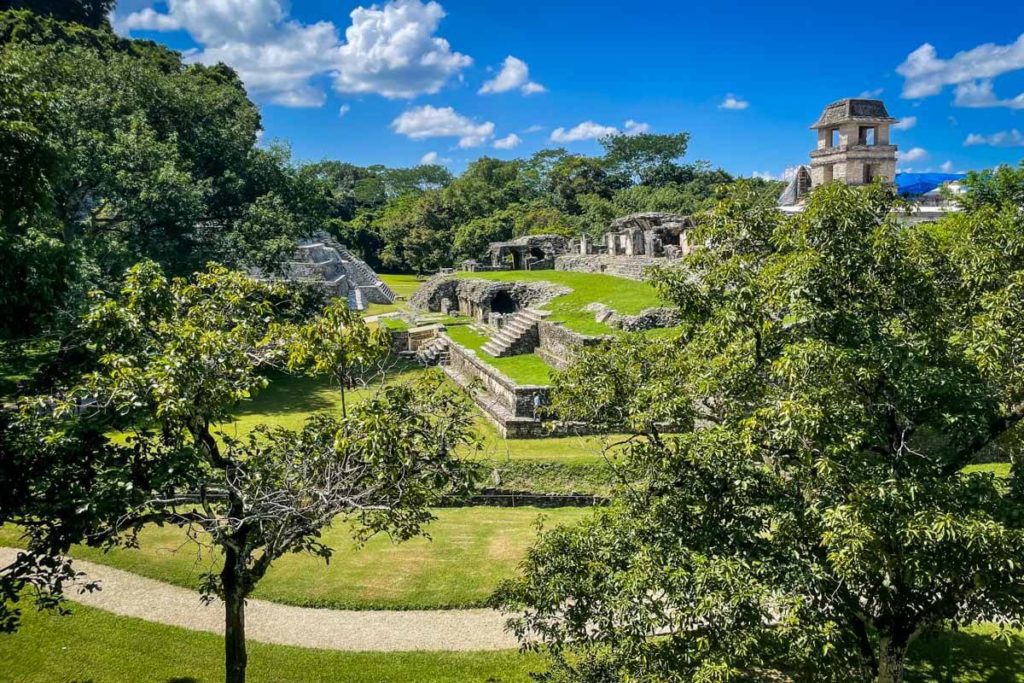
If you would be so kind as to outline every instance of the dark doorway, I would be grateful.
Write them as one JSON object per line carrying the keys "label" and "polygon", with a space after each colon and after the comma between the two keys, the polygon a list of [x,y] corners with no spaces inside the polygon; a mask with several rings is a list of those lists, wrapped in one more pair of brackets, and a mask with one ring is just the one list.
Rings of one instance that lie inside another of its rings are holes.
{"label": "dark doorway", "polygon": [[491,301],[491,311],[495,313],[507,314],[516,312],[519,307],[515,299],[506,292],[502,291],[495,294]]}
{"label": "dark doorway", "polygon": [[547,257],[544,251],[538,247],[532,247],[530,250],[530,254],[534,259],[539,260],[543,260]]}

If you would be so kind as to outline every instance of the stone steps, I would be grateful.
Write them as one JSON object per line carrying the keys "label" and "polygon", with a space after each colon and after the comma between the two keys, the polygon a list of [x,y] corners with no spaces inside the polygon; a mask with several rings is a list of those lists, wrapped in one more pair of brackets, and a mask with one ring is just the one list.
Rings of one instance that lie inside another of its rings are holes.
{"label": "stone steps", "polygon": [[[492,336],[480,349],[493,357],[504,357],[521,353],[532,352],[532,348],[525,350],[522,347],[527,338],[532,335],[536,338],[537,332],[537,326],[544,316],[536,311],[526,308],[514,314],[497,333]],[[533,344],[534,349],[537,344]]]}
{"label": "stone steps", "polygon": [[437,337],[420,347],[415,354],[415,359],[423,366],[447,365],[450,358],[450,354],[447,343],[443,338]]}

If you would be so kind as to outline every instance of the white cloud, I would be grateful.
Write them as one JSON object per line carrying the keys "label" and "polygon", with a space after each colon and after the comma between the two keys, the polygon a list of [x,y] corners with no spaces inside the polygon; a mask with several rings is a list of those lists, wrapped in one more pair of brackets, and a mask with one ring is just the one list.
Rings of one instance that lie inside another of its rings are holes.
{"label": "white cloud", "polygon": [[949,59],[939,59],[935,47],[926,43],[914,50],[896,70],[904,79],[902,97],[910,99],[919,99],[939,94],[944,87],[951,85],[963,86],[963,90],[958,86],[955,103],[961,106],[1015,106],[1009,103],[1020,103],[1018,107],[1024,107],[1024,94],[1009,100],[998,99],[991,91],[991,79],[1003,74],[1024,69],[1024,33],[1016,41],[1008,45],[982,44],[968,50],[959,52]]}
{"label": "white cloud", "polygon": [[968,135],[964,142],[964,146],[978,146],[983,145],[999,147],[1024,147],[1024,135],[1017,129],[1013,129],[1008,131],[1001,131],[987,136],[973,133]]}
{"label": "white cloud", "polygon": [[947,160],[940,165],[940,170],[945,173],[952,173],[954,169],[954,165],[951,160]]}
{"label": "white cloud", "polygon": [[897,152],[897,157],[900,161],[907,162],[911,162],[926,159],[929,153],[923,148],[917,146],[906,151],[901,151]]}
{"label": "white cloud", "polygon": [[552,142],[566,143],[593,139],[597,139],[611,135],[615,135],[619,133],[618,129],[612,126],[605,126],[589,120],[583,122],[572,128],[567,130],[562,127],[557,128],[551,133],[550,138]]}
{"label": "white cloud", "polygon": [[909,130],[915,127],[918,120],[916,116],[909,116],[901,118],[897,123],[892,125],[892,128],[896,130],[905,131]]}
{"label": "white cloud", "polygon": [[479,94],[493,94],[506,92],[518,88],[523,94],[527,95],[545,92],[546,88],[540,84],[529,80],[529,69],[527,63],[509,54],[504,61],[501,69],[496,77],[485,82],[479,90]]}
{"label": "white cloud", "polygon": [[447,80],[472,63],[471,57],[451,50],[449,43],[444,39],[433,35],[445,13],[441,5],[436,2],[423,3],[419,0],[396,0],[382,6],[358,7],[351,12],[352,25],[345,32],[346,42],[338,51],[338,71],[334,82],[336,90],[343,92],[376,93],[389,98],[410,98],[423,93],[432,94],[438,92]]}
{"label": "white cloud", "polygon": [[543,131],[546,127],[536,124],[534,124],[525,129],[523,133],[531,134]]}
{"label": "white cloud", "polygon": [[343,44],[337,27],[328,20],[306,25],[288,17],[288,0],[168,0],[166,14],[148,7],[115,19],[115,27],[124,34],[133,30],[185,30],[202,47],[186,55],[189,60],[208,64],[223,62],[237,71],[252,95],[286,106],[322,106],[327,94],[311,82],[315,76],[333,75],[335,89],[340,92],[376,93],[389,98],[408,98],[424,93],[436,93],[452,77],[473,62],[469,57],[453,51],[445,39],[433,36],[444,13],[440,4],[418,0],[394,0],[381,6],[358,7],[351,12],[352,23],[346,31]]}
{"label": "white cloud", "polygon": [[462,148],[478,147],[493,137],[495,126],[492,122],[477,123],[458,113],[451,107],[436,108],[430,105],[426,105],[405,111],[393,121],[391,126],[395,132],[416,140],[440,137],[459,137],[458,146]]}
{"label": "white cloud", "polygon": [[520,137],[514,133],[510,133],[508,136],[495,140],[492,146],[497,149],[508,150],[512,149],[518,146],[522,141]]}
{"label": "white cloud", "polygon": [[719,105],[719,109],[739,111],[747,109],[749,106],[749,102],[737,97],[731,93],[726,95],[724,101]]}
{"label": "white cloud", "polygon": [[960,84],[956,87],[954,105],[969,108],[1007,107],[1013,109],[1024,109],[1024,92],[1011,99],[1001,99],[995,95],[992,80],[987,79],[979,81],[973,81]]}
{"label": "white cloud", "polygon": [[633,120],[627,120],[625,123],[625,128],[624,133],[627,135],[639,135],[649,133],[651,129],[650,124],[640,122]]}
{"label": "white cloud", "polygon": [[116,13],[112,14],[112,24],[116,32],[122,35],[126,35],[133,30],[164,31],[174,31],[182,28],[178,19],[168,14],[157,13],[153,8],[148,7],[131,13],[121,19]]}
{"label": "white cloud", "polygon": [[338,114],[339,118],[343,117],[351,111],[351,106],[347,104],[342,104],[339,109]]}
{"label": "white cloud", "polygon": [[422,156],[419,163],[422,165],[433,165],[437,163],[439,159],[439,155],[436,151],[428,152]]}
{"label": "white cloud", "polygon": [[877,98],[883,94],[884,88],[879,87],[874,89],[862,91],[858,96],[858,98],[865,99],[873,99]]}
{"label": "white cloud", "polygon": [[785,168],[779,176],[769,171],[754,171],[751,175],[751,177],[766,180],[772,180],[791,181],[795,176],[800,166],[790,166]]}

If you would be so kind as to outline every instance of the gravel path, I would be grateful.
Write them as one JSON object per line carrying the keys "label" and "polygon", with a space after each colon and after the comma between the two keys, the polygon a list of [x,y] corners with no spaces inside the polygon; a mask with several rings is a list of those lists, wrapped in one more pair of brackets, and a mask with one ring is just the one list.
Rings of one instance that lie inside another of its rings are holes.
{"label": "gravel path", "polygon": [[[246,630],[248,639],[261,642],[346,651],[463,651],[509,649],[517,648],[517,641],[504,630],[504,617],[497,611],[485,609],[445,610],[382,610],[350,611],[294,607],[251,598],[246,604]],[[218,601],[203,607],[197,592],[87,561],[75,560],[75,569],[100,582],[102,590],[88,594],[69,589],[66,596],[71,600],[116,614],[199,631],[223,633],[223,605]],[[11,564],[18,551],[12,548],[0,548],[0,567]]]}

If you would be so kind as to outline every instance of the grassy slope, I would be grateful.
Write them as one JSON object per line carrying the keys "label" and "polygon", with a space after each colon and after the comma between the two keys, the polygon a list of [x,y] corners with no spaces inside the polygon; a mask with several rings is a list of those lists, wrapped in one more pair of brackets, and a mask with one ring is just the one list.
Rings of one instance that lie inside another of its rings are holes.
{"label": "grassy slope", "polygon": [[500,358],[495,358],[479,349],[488,341],[488,337],[484,336],[465,326],[452,326],[447,329],[448,336],[459,344],[477,352],[478,358],[497,369],[518,384],[526,385],[530,384],[545,385],[550,384],[551,368],[540,357],[532,353]]}
{"label": "grassy slope", "polygon": [[[386,274],[378,273],[379,277],[394,291],[397,296],[407,300],[424,281],[411,274]],[[375,315],[400,310],[404,305],[404,301],[397,301],[392,304],[368,304],[362,315]]]}
{"label": "grassy slope", "polygon": [[[55,681],[89,681],[93,683],[118,683],[129,680],[138,683],[212,683],[223,680],[223,640],[217,635],[190,631],[111,614],[75,604],[71,617],[61,617],[27,611],[22,629],[14,635],[0,635],[0,680],[22,683],[49,683]],[[511,682],[529,681],[528,671],[544,668],[540,656],[505,652],[455,653],[416,652],[398,653],[359,653],[337,652],[249,642],[249,683],[322,683],[338,681],[349,683],[378,683],[400,681],[408,683]]]}
{"label": "grassy slope", "polygon": [[[271,384],[252,401],[244,403],[237,412],[235,421],[221,427],[226,433],[236,436],[244,434],[260,423],[294,429],[300,428],[307,417],[314,412],[340,410],[340,394],[338,389],[325,380],[276,374],[271,376]],[[487,420],[482,417],[477,421],[477,430],[483,441],[483,450],[466,453],[467,457],[479,458],[540,460],[556,460],[566,462],[592,463],[601,461],[602,438],[596,437],[567,437],[544,439],[504,440]],[[418,369],[405,369],[389,377],[388,381],[413,380],[425,371]],[[349,392],[349,398],[355,401],[366,391]]]}
{"label": "grassy slope", "polygon": [[[415,538],[397,545],[383,534],[373,538],[363,548],[355,548],[346,522],[341,517],[324,534],[324,542],[336,551],[329,564],[304,554],[290,554],[277,559],[254,593],[254,597],[293,605],[347,609],[429,609],[483,605],[500,580],[509,577],[535,537],[537,519],[543,514],[546,527],[575,522],[587,513],[587,509],[571,508],[544,510],[533,508],[472,507],[436,510],[437,519],[426,528],[431,538]],[[189,588],[196,589],[200,574],[219,565],[219,556],[206,549],[200,557],[196,545],[188,543],[184,532],[175,526],[145,528],[140,537],[140,549],[119,549],[108,552],[92,548],[75,548],[71,555]],[[0,530],[0,546],[20,544],[17,529],[3,526]]]}
{"label": "grassy slope", "polygon": [[[22,629],[14,635],[0,635],[0,677],[21,683],[48,683],[52,681],[90,681],[94,683],[149,682],[212,683],[223,679],[223,643],[219,636],[141,621],[75,605],[71,617],[60,617],[27,611]],[[249,682],[256,683],[286,681],[297,683],[325,683],[332,680],[350,683],[457,683],[506,683],[528,681],[528,672],[544,670],[543,660],[539,655],[508,652],[452,653],[428,652],[386,653],[345,653],[249,642]],[[960,632],[919,638],[912,647],[907,683],[946,681],[950,683],[1024,683],[1024,638],[1018,635],[1008,644],[989,638],[986,626]]]}
{"label": "grassy slope", "polygon": [[549,320],[564,322],[568,328],[584,334],[619,334],[617,330],[594,320],[594,314],[584,310],[586,305],[596,302],[603,303],[621,314],[636,314],[646,308],[662,305],[654,288],[647,283],[601,274],[548,270],[536,271],[470,272],[460,273],[458,277],[505,281],[545,281],[572,287],[572,292],[555,298],[543,307],[553,313]]}

